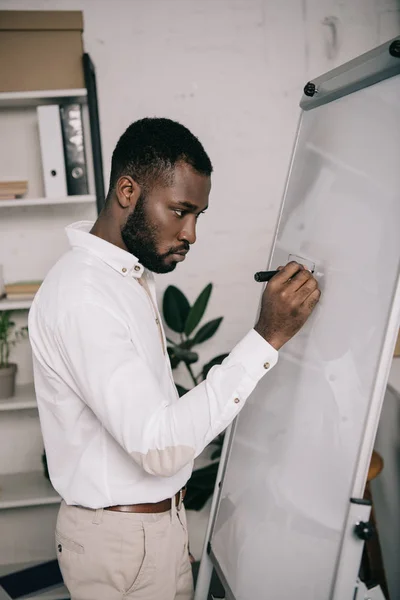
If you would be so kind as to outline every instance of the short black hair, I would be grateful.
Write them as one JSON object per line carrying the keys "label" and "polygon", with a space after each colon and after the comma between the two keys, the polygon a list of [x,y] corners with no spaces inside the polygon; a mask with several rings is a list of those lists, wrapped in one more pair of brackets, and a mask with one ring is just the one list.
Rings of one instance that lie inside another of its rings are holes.
{"label": "short black hair", "polygon": [[183,125],[175,121],[165,118],[144,118],[131,124],[121,136],[114,150],[112,157],[110,181],[108,199],[116,185],[118,179],[124,175],[130,175],[142,188],[145,194],[156,184],[168,185],[172,182],[174,169],[177,163],[184,162],[192,166],[194,170],[203,175],[210,176],[213,170],[211,162],[200,141]]}

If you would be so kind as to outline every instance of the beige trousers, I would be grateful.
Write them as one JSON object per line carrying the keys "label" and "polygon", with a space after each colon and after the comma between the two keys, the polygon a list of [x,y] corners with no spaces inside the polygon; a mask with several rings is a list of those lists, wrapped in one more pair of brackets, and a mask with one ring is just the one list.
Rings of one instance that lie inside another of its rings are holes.
{"label": "beige trousers", "polygon": [[186,517],[184,506],[178,511],[175,507],[167,512],[156,514],[121,513],[102,509],[92,510],[66,505],[63,501],[58,515],[56,531],[56,551],[64,581],[73,600],[193,600],[193,582],[188,550],[188,541]]}

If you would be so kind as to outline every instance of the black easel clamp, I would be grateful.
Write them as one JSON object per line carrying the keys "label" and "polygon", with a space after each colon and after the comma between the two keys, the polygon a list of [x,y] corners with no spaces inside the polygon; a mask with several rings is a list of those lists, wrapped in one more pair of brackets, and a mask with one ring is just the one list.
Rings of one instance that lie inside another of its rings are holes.
{"label": "black easel clamp", "polygon": [[360,521],[355,525],[354,530],[355,535],[360,539],[366,541],[370,540],[375,534],[375,529],[372,523],[370,522],[366,522]]}
{"label": "black easel clamp", "polygon": [[315,84],[312,82],[308,82],[305,86],[303,91],[306,96],[312,97],[317,93],[317,89]]}
{"label": "black easel clamp", "polygon": [[400,58],[400,40],[398,39],[399,40],[395,40],[390,44],[389,49],[389,51],[390,55],[396,58]]}
{"label": "black easel clamp", "polygon": [[350,503],[355,504],[371,506],[373,505],[369,499],[361,498],[356,498],[352,497],[351,499],[350,497]]}

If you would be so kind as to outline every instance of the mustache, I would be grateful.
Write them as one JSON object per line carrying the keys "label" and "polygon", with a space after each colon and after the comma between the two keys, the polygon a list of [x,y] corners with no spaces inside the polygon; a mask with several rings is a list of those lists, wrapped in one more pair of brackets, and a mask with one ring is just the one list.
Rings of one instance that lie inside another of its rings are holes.
{"label": "mustache", "polygon": [[181,246],[176,248],[172,248],[168,251],[167,255],[178,253],[188,252],[190,248],[190,244],[187,242],[186,242]]}

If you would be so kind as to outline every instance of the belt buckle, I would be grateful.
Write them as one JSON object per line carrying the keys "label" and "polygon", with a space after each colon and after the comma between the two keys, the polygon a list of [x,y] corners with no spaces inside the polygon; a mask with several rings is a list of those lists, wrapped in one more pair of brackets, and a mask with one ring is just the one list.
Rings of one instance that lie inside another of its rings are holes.
{"label": "belt buckle", "polygon": [[178,511],[180,511],[182,507],[183,499],[183,491],[182,488],[179,492],[179,498],[177,508]]}

